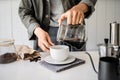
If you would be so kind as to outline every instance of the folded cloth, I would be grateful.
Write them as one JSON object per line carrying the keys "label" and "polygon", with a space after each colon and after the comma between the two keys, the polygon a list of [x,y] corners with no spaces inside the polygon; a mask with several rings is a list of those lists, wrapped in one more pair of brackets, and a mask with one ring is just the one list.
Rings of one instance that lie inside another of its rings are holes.
{"label": "folded cloth", "polygon": [[38,52],[38,51],[31,48],[26,45],[16,45],[15,48],[16,46],[17,53],[19,57],[18,56],[18,60],[21,59],[25,60],[36,61],[40,59],[40,52]]}
{"label": "folded cloth", "polygon": [[73,62],[65,65],[58,65],[50,64],[44,61],[45,60],[40,61],[40,65],[41,65],[54,72],[59,72],[72,68],[81,64],[85,63],[85,61],[81,59],[75,58],[77,59]]}

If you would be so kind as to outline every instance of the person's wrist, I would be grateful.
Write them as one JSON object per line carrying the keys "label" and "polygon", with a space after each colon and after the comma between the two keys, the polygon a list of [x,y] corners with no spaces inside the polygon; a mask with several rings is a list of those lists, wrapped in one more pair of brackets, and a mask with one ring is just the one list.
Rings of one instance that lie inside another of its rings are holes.
{"label": "person's wrist", "polygon": [[40,33],[44,31],[39,27],[36,27],[34,31],[34,34],[39,38]]}
{"label": "person's wrist", "polygon": [[86,13],[88,11],[88,7],[87,4],[83,3],[80,3],[77,5],[80,10],[84,13]]}

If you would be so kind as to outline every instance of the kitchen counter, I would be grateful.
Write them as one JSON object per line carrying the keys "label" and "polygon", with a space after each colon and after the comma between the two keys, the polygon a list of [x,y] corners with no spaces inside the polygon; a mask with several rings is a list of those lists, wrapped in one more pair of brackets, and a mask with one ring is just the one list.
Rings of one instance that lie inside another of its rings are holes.
{"label": "kitchen counter", "polygon": [[[83,59],[85,60],[85,64],[80,65],[75,67],[58,73],[54,72],[51,71],[44,67],[39,64],[39,62],[33,62],[20,60],[12,63],[6,64],[0,64],[0,80],[98,80],[98,79],[97,75],[93,69],[89,56],[83,52],[70,52],[70,54],[78,58]],[[91,55],[93,59],[95,66],[98,72],[98,68],[99,56],[97,51],[88,51]],[[48,55],[50,54],[43,52],[41,52],[41,56],[43,60],[47,55]]]}

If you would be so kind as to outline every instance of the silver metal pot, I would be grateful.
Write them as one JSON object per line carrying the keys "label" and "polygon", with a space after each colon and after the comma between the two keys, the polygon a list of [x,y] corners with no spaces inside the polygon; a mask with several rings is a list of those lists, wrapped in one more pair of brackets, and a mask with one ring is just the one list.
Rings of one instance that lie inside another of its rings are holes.
{"label": "silver metal pot", "polygon": [[100,57],[103,57],[110,56],[110,57],[114,55],[113,53],[113,49],[112,44],[108,44],[106,47],[106,44],[98,44],[97,47],[98,45],[98,49]]}

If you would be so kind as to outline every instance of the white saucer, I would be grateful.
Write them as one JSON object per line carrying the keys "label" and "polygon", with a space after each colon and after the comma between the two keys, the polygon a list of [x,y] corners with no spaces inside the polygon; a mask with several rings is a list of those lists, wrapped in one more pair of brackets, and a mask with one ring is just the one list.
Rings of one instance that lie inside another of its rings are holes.
{"label": "white saucer", "polygon": [[48,56],[43,60],[46,62],[50,64],[59,65],[68,64],[73,62],[74,60],[75,62],[75,57],[71,56],[70,56],[64,61],[55,61],[55,60],[50,57],[52,56]]}

